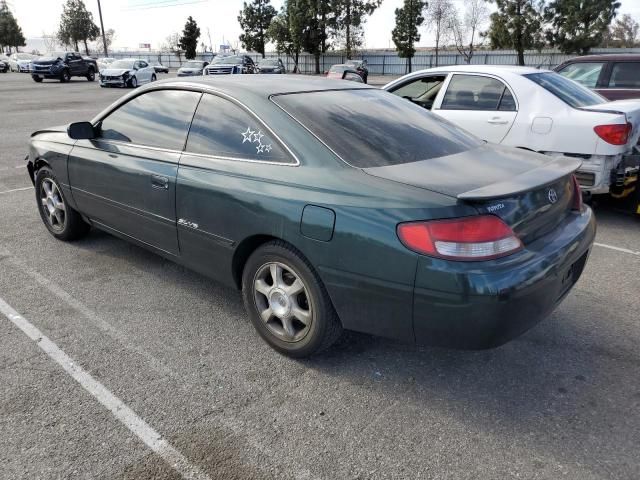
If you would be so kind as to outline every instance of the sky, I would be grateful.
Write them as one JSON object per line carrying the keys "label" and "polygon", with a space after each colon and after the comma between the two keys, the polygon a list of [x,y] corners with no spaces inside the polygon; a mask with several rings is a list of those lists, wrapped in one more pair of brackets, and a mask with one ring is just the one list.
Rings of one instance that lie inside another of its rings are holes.
{"label": "sky", "polygon": [[[243,0],[102,0],[102,10],[105,30],[113,27],[116,33],[113,45],[116,49],[138,50],[140,43],[149,43],[155,49],[160,47],[170,33],[181,32],[187,17],[191,14],[201,28],[200,42],[209,43],[209,34],[215,51],[223,42],[229,42],[234,48],[239,47],[238,40],[241,30],[237,20],[238,14],[243,5]],[[63,0],[8,0],[13,7],[14,12],[27,38],[40,37],[55,31],[62,11]],[[392,48],[391,33],[395,23],[394,10],[402,5],[403,0],[383,0],[382,5],[369,17],[365,26],[365,48]],[[640,0],[622,0],[622,6],[618,14],[629,13],[640,22]],[[433,46],[433,35],[423,27],[421,31],[422,37],[418,46]],[[84,0],[87,7],[93,14],[95,22],[99,25],[97,0]],[[279,10],[284,0],[271,0],[272,5]],[[463,0],[454,0],[455,4],[461,9]]]}

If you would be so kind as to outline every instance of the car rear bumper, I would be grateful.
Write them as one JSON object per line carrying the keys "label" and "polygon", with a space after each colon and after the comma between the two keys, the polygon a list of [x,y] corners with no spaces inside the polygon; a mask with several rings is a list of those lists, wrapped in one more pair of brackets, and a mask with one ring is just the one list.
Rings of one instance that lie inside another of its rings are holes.
{"label": "car rear bumper", "polygon": [[413,304],[413,324],[417,343],[465,349],[480,349],[496,347],[520,335],[548,316],[564,298],[581,275],[595,237],[596,223],[592,212],[587,206],[582,214],[572,214],[563,226],[550,234],[529,244],[523,251],[501,259],[487,262],[453,262],[425,257],[421,257],[417,270]]}

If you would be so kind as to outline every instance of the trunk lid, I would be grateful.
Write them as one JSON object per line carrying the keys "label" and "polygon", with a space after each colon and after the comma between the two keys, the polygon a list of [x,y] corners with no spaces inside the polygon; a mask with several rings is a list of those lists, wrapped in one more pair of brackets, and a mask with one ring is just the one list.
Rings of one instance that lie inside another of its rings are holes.
{"label": "trunk lid", "polygon": [[363,169],[367,174],[449,195],[475,207],[479,213],[497,215],[505,221],[525,244],[550,232],[563,222],[572,209],[575,192],[571,175],[581,164],[580,160],[567,157],[553,158],[530,152],[491,145],[485,145],[479,148],[457,154],[423,161],[397,165]]}
{"label": "trunk lid", "polygon": [[627,147],[631,148],[637,144],[640,137],[640,100],[636,99],[628,99],[624,100],[618,100],[582,108],[582,110],[598,112],[613,113],[617,113],[625,115],[626,121],[632,124],[632,131],[630,135]]}

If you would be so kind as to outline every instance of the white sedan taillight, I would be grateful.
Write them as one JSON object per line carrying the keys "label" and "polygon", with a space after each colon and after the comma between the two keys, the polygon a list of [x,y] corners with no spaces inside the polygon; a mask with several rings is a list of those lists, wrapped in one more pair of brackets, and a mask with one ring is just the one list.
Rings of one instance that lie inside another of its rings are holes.
{"label": "white sedan taillight", "polygon": [[481,215],[481,216],[429,221],[413,222],[399,224],[397,228],[398,237],[405,246],[411,250],[422,254],[451,260],[470,261],[488,260],[509,255],[524,248],[522,243],[509,226],[497,216],[491,215]]}

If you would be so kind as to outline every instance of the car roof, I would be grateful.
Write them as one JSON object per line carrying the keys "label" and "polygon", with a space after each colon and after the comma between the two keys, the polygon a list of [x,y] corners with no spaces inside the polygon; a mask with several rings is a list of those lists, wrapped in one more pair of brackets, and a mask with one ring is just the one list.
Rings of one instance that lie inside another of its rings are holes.
{"label": "car roof", "polygon": [[362,88],[375,88],[366,85],[362,85],[350,82],[346,85],[321,77],[314,77],[303,75],[287,75],[283,78],[273,79],[268,76],[256,75],[209,75],[198,79],[188,78],[181,79],[175,78],[153,82],[152,86],[178,87],[193,86],[200,89],[208,89],[225,94],[242,101],[258,98],[266,99],[273,95],[329,90],[350,90]]}
{"label": "car roof", "polygon": [[438,67],[422,70],[419,72],[454,72],[477,73],[492,73],[496,74],[503,73],[509,73],[519,75],[524,75],[532,73],[548,72],[549,70],[523,66],[497,65],[460,65],[456,66],[448,66]]}
{"label": "car roof", "polygon": [[640,54],[629,53],[621,54],[596,54],[577,57],[572,58],[562,63],[569,63],[583,62],[598,61],[640,61]]}

